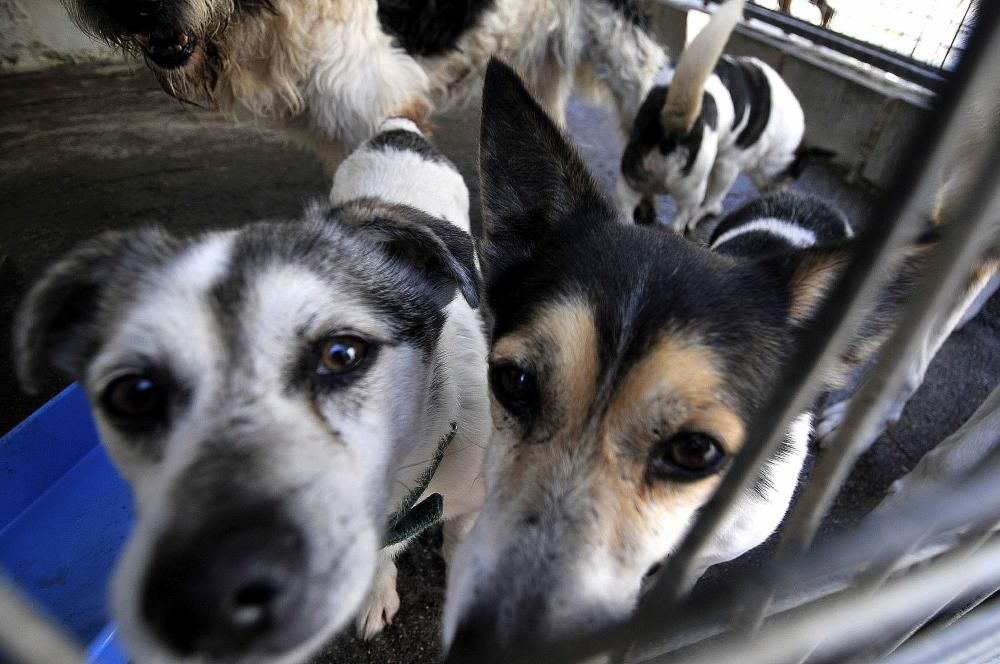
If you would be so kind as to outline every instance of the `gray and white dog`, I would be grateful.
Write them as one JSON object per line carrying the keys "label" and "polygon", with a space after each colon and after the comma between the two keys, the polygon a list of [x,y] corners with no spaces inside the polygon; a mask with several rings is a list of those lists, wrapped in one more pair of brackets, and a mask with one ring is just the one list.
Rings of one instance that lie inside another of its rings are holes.
{"label": "gray and white dog", "polygon": [[[334,209],[311,207],[301,221],[257,224],[181,240],[159,229],[106,234],[73,251],[46,272],[18,313],[15,339],[19,374],[26,387],[49,365],[82,382],[105,446],[134,491],[139,517],[113,581],[114,615],[128,651],[140,662],[300,662],[356,615],[359,631],[369,637],[389,622],[398,607],[392,553],[435,516],[475,515],[483,497],[478,474],[489,425],[482,323],[476,312],[478,280],[468,226],[467,190],[452,166],[406,121],[393,120],[349,160],[333,189]],[[437,177],[438,188],[413,189],[408,182]]]}

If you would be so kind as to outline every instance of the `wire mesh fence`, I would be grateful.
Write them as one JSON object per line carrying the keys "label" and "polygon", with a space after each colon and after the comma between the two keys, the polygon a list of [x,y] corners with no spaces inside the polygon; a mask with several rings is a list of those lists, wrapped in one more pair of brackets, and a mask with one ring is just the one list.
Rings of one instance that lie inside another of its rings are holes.
{"label": "wire mesh fence", "polygon": [[807,22],[824,27],[841,35],[882,48],[931,68],[939,70],[951,70],[959,60],[964,49],[975,17],[978,0],[752,0],[753,4],[768,9],[782,12]]}

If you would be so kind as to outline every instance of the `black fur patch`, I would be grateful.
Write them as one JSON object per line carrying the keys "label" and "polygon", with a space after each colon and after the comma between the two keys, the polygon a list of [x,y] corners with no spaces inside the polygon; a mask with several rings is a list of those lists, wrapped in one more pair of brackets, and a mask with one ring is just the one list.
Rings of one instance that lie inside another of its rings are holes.
{"label": "black fur patch", "polygon": [[765,74],[759,66],[745,58],[722,57],[716,67],[715,72],[729,92],[734,106],[734,129],[745,121],[745,125],[738,135],[736,142],[737,147],[745,148],[757,142],[765,129],[770,116],[772,103],[770,87]]}
{"label": "black fur patch", "polygon": [[276,14],[276,10],[274,6],[274,0],[235,0],[237,9],[242,12],[250,14],[267,12],[265,13]]}
{"label": "black fur patch", "polygon": [[648,4],[639,0],[603,0],[611,5],[615,10],[626,18],[630,22],[642,28],[647,28],[649,20]]}
{"label": "black fur patch", "polygon": [[710,129],[716,129],[718,124],[718,109],[714,98],[709,94],[704,94],[701,114],[701,118]]}
{"label": "black fur patch", "polygon": [[425,160],[441,163],[452,163],[441,153],[424,137],[416,133],[401,129],[380,132],[368,141],[368,146],[372,149],[378,151],[389,149],[403,151],[414,152]]}
{"label": "black fur patch", "polygon": [[[753,199],[724,217],[713,232],[708,245],[713,246],[721,236],[757,220],[774,219],[783,221],[813,233],[816,239],[814,246],[822,247],[835,245],[850,239],[848,234],[849,222],[841,211],[820,198],[805,195],[780,192]],[[718,253],[754,259],[758,259],[801,250],[782,236],[761,230],[744,232],[715,248]]]}
{"label": "black fur patch", "polygon": [[401,47],[408,53],[415,56],[435,56],[452,50],[465,32],[477,26],[483,14],[494,7],[495,0],[428,0],[424,2],[416,2],[412,0],[378,0],[377,15],[383,30],[397,39]]}
{"label": "black fur patch", "polygon": [[632,181],[643,182],[649,178],[642,165],[643,158],[654,149],[658,149],[664,156],[678,149],[687,149],[687,157],[682,172],[685,176],[691,173],[702,143],[705,126],[714,129],[718,123],[718,110],[714,99],[706,92],[703,97],[702,111],[689,132],[685,136],[666,135],[661,120],[661,112],[667,97],[669,86],[655,86],[649,93],[643,102],[635,118],[629,140],[623,153],[621,168],[623,174]]}
{"label": "black fur patch", "polygon": [[781,176],[782,179],[798,179],[806,169],[812,164],[831,161],[836,156],[836,152],[822,148],[800,145],[796,152],[793,160]]}

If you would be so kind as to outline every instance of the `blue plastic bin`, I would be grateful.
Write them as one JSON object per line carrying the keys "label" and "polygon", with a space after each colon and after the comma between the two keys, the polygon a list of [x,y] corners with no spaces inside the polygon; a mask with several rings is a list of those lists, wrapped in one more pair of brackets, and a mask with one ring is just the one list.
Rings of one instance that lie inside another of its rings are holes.
{"label": "blue plastic bin", "polygon": [[101,448],[84,393],[74,384],[59,394],[0,440],[0,569],[49,616],[81,642],[87,644],[90,661],[105,664],[124,664],[128,661],[115,644],[113,628],[109,623],[108,582],[115,562],[129,532],[133,519],[131,493]]}

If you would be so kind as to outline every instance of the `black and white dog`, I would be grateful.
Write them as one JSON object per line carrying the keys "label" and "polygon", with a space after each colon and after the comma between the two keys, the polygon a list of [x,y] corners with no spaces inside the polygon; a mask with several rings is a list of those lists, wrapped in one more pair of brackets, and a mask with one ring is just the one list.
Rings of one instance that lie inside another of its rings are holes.
{"label": "black and white dog", "polygon": [[776,71],[757,58],[720,56],[741,12],[744,0],[732,0],[721,7],[683,53],[676,67],[663,70],[637,113],[622,160],[616,196],[629,217],[642,224],[656,221],[652,197],[657,194],[670,194],[676,202],[677,214],[670,224],[675,232],[693,231],[701,218],[722,213],[724,199],[739,174],[745,172],[758,189],[765,190],[780,182],[791,170],[805,130],[803,110],[792,92]]}
{"label": "black and white dog", "polygon": [[666,56],[642,26],[637,0],[471,0],[459,2],[414,2],[410,0],[63,0],[84,31],[143,57],[166,93],[279,129],[285,138],[316,153],[331,173],[347,153],[372,135],[385,117],[406,116],[422,124],[433,111],[469,105],[478,98],[487,61],[492,53],[508,59],[526,76],[551,115],[561,119],[571,87],[612,100],[623,129],[629,126]]}
{"label": "black and white dog", "polygon": [[[437,517],[474,517],[482,501],[481,461],[489,430],[484,335],[478,313],[478,279],[468,227],[468,193],[461,178],[407,120],[394,120],[346,161],[331,191],[336,208],[311,207],[301,221],[260,224],[178,240],[159,229],[107,234],[83,245],[53,266],[31,292],[17,318],[15,346],[20,377],[26,386],[48,366],[55,366],[84,385],[105,446],[134,491],[139,518],[114,578],[114,615],[129,653],[139,662],[296,662],[304,659],[356,615],[359,633],[370,637],[391,621],[399,605],[392,554]],[[461,518],[445,526],[463,527]]]}
{"label": "black and white dog", "polygon": [[[457,661],[504,661],[512,647],[570,637],[623,619],[633,608],[648,570],[670,555],[744,443],[746,430],[850,255],[852,236],[844,216],[818,200],[777,194],[754,201],[721,222],[709,249],[657,229],[626,223],[593,182],[580,158],[509,68],[496,62],[486,74],[480,159],[485,236],[479,245],[486,305],[490,312],[489,382],[494,427],[485,462],[486,502],[474,527],[457,552],[450,571],[444,633]],[[763,542],[778,527],[796,488],[811,428],[808,411],[790,425],[785,441],[698,564],[703,568],[735,557]],[[873,307],[858,338],[827,376],[832,383],[871,353],[893,323],[901,290],[919,272],[929,245],[919,244],[900,256],[895,287]]]}

